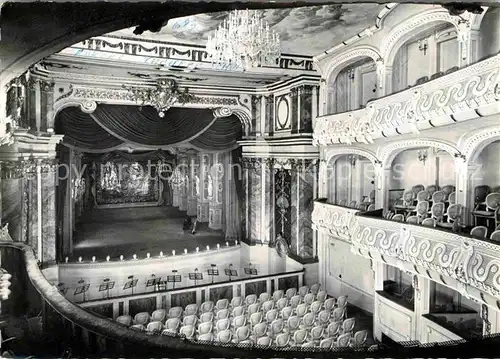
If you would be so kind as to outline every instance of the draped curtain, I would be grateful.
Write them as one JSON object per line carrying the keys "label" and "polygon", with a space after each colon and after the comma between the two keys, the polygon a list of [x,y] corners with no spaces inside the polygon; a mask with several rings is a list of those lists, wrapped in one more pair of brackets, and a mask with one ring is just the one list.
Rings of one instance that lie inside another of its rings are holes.
{"label": "draped curtain", "polygon": [[64,143],[83,150],[92,150],[92,152],[105,152],[127,143],[132,145],[153,147],[174,145],[189,143],[200,150],[217,151],[223,151],[233,149],[243,134],[241,122],[235,115],[221,118],[214,118],[212,110],[208,109],[178,108],[172,108],[168,110],[163,118],[158,116],[158,112],[150,106],[140,107],[136,106],[114,105],[99,104],[94,112],[90,114],[84,113],[77,107],[69,107],[64,109],[57,114],[55,127],[58,134],[65,134]]}

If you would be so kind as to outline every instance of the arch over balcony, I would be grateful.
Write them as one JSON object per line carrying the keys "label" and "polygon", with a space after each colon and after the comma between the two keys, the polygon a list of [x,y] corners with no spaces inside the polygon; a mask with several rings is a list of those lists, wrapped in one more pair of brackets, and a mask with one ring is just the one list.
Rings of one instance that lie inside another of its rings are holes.
{"label": "arch over balcony", "polygon": [[377,154],[377,157],[380,158],[382,164],[382,168],[386,169],[390,169],[393,162],[396,156],[404,150],[420,148],[427,147],[431,147],[435,148],[440,149],[449,153],[452,157],[456,157],[461,155],[460,151],[456,148],[453,144],[442,141],[435,139],[411,139],[391,143],[386,146],[380,148]]}
{"label": "arch over balcony", "polygon": [[496,141],[500,140],[500,126],[490,126],[492,127],[483,128],[479,130],[473,132],[462,137],[459,141],[457,146],[465,156],[467,165],[475,164],[480,154],[487,146]]}

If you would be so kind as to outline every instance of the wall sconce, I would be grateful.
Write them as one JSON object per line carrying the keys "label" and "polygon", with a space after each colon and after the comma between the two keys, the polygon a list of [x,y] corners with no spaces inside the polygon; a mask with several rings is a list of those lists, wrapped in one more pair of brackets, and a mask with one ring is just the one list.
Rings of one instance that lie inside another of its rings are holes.
{"label": "wall sconce", "polygon": [[354,81],[355,77],[355,75],[354,70],[348,70],[348,78],[352,81]]}
{"label": "wall sconce", "polygon": [[419,40],[418,43],[418,48],[421,52],[422,50],[425,56],[428,48],[428,43],[426,39],[424,40]]}
{"label": "wall sconce", "polygon": [[176,251],[174,250],[172,250],[172,256],[175,256],[176,255]]}
{"label": "wall sconce", "polygon": [[79,257],[78,259],[78,263],[79,261],[81,263],[82,261],[82,257]]}
{"label": "wall sconce", "polygon": [[196,247],[196,251],[198,254],[199,250],[199,247]]}
{"label": "wall sconce", "polygon": [[123,255],[120,255],[120,261],[123,261],[124,259]]}
{"label": "wall sconce", "polygon": [[110,257],[109,254],[106,258],[106,261],[109,262],[110,261]]}
{"label": "wall sconce", "polygon": [[210,246],[208,244],[206,247],[207,252],[208,251],[210,250]]}
{"label": "wall sconce", "polygon": [[65,257],[65,263],[68,263],[69,259],[68,257]]}
{"label": "wall sconce", "polygon": [[159,254],[161,258],[162,257],[164,256],[164,255],[162,251],[161,250]]}
{"label": "wall sconce", "polygon": [[349,159],[349,162],[353,168],[356,164],[357,158],[357,156],[353,155],[354,156],[349,156],[348,161]]}
{"label": "wall sconce", "polygon": [[427,161],[428,155],[427,150],[421,151],[420,150],[416,153],[418,153],[418,160],[424,164],[425,166],[426,159]]}
{"label": "wall sconce", "polygon": [[220,248],[220,244],[217,244],[217,250],[221,249]]}
{"label": "wall sconce", "polygon": [[133,259],[136,260],[137,260],[137,255],[135,254],[133,254]]}
{"label": "wall sconce", "polygon": [[149,260],[150,257],[150,255],[149,251],[146,255],[146,256]]}
{"label": "wall sconce", "polygon": [[187,255],[188,251],[185,247],[184,252],[184,254]]}
{"label": "wall sconce", "polygon": [[226,240],[226,248],[227,246],[228,248],[229,244]]}
{"label": "wall sconce", "polygon": [[235,246],[239,245],[238,244],[238,241],[236,239],[235,241]]}
{"label": "wall sconce", "polygon": [[92,262],[95,262],[96,261],[96,257],[94,256],[92,256]]}

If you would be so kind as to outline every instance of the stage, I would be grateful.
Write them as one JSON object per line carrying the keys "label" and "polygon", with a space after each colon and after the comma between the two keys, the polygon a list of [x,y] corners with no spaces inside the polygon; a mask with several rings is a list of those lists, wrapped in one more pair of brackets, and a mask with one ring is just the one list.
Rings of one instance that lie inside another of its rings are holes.
{"label": "stage", "polygon": [[148,252],[153,256],[157,256],[160,251],[170,255],[173,249],[179,254],[183,253],[185,247],[190,253],[198,247],[203,251],[207,245],[214,249],[218,243],[222,246],[226,245],[222,231],[208,229],[208,223],[198,223],[196,234],[192,235],[190,230],[184,231],[182,228],[186,213],[170,206],[161,207],[138,207],[94,209],[83,217],[75,232],[72,262],[80,256],[87,260],[94,256],[101,260],[109,255],[113,261],[123,255],[125,259],[130,258],[135,254],[140,258],[144,258]]}

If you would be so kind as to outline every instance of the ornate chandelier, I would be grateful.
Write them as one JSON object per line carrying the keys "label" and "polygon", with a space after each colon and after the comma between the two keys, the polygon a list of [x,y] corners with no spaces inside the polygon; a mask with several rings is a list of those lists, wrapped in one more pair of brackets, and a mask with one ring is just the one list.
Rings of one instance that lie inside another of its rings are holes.
{"label": "ornate chandelier", "polygon": [[275,64],[280,57],[281,51],[279,35],[274,31],[270,29],[269,24],[262,19],[262,15],[257,11],[241,10],[230,12],[228,17],[219,25],[213,36],[209,36],[206,50],[213,64],[217,64],[222,66],[235,65],[244,69]]}
{"label": "ornate chandelier", "polygon": [[124,88],[128,90],[131,99],[139,103],[141,107],[147,105],[154,107],[157,110],[160,117],[164,117],[166,111],[167,111],[176,103],[186,103],[193,99],[193,95],[189,94],[187,88],[183,91],[179,90],[177,85],[174,80],[168,79],[162,79],[157,82],[154,88],[127,87],[123,86]]}

